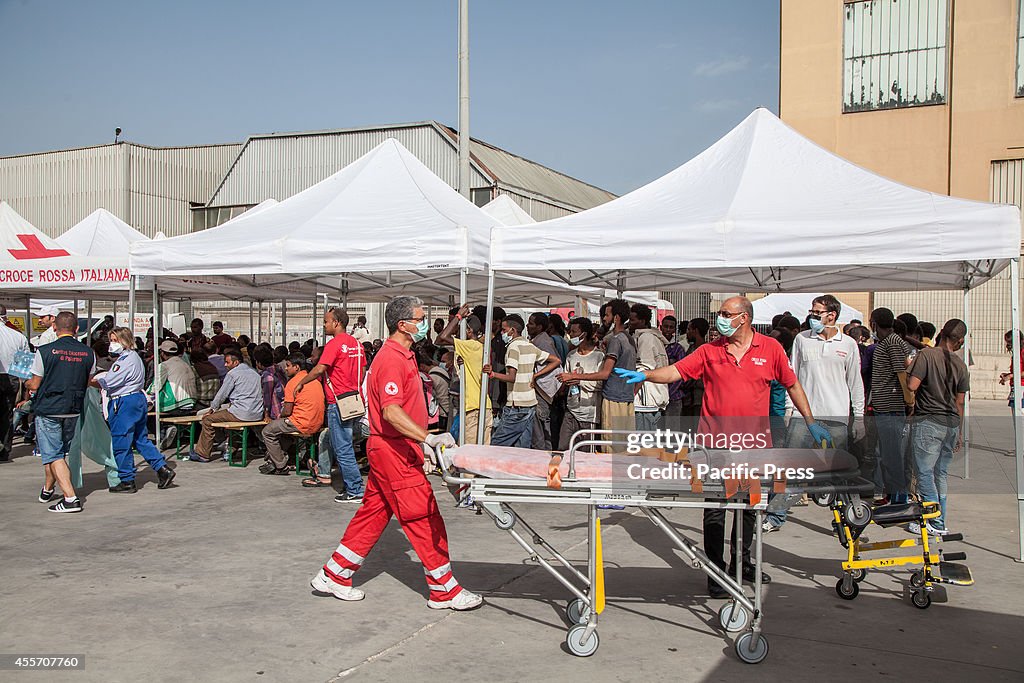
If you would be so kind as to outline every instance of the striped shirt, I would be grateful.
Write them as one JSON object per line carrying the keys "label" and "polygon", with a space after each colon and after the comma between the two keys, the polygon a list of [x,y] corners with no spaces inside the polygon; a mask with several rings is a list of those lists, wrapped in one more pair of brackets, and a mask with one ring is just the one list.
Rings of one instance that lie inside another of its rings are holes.
{"label": "striped shirt", "polygon": [[536,391],[531,387],[536,363],[547,361],[549,353],[541,350],[521,337],[516,337],[507,348],[506,357],[506,367],[516,367],[515,381],[508,395],[508,405],[515,407],[531,407],[537,405]]}
{"label": "striped shirt", "polygon": [[904,413],[906,408],[902,387],[898,378],[898,373],[907,371],[906,362],[910,354],[910,346],[895,333],[891,333],[877,343],[872,356],[870,401],[875,413]]}

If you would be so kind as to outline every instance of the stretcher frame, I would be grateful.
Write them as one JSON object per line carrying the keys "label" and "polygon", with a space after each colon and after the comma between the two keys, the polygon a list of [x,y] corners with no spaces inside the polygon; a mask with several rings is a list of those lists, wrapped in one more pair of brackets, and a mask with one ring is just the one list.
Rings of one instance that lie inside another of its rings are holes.
{"label": "stretcher frame", "polygon": [[[675,489],[660,491],[640,483],[580,481],[575,478],[575,457],[585,448],[607,448],[625,444],[625,437],[636,432],[621,430],[594,429],[575,432],[564,457],[568,458],[568,476],[563,478],[560,489],[549,488],[545,479],[501,479],[459,476],[450,458],[439,455],[444,481],[471,497],[476,507],[489,515],[499,529],[506,531],[528,555],[528,559],[537,563],[573,595],[566,608],[566,615],[570,624],[566,637],[566,646],[575,656],[591,656],[599,646],[597,631],[598,618],[605,605],[599,505],[618,505],[637,508],[657,527],[686,558],[691,568],[701,570],[727,592],[730,599],[719,609],[719,623],[729,634],[744,631],[735,641],[735,651],[742,661],[753,664],[763,661],[768,653],[768,642],[763,633],[763,587],[761,583],[763,564],[762,524],[767,507],[766,498],[754,503],[742,500],[743,492],[726,500],[724,486],[714,480],[704,482],[702,493]],[[586,573],[581,572],[511,507],[519,503],[586,505],[588,520],[588,560]],[[737,543],[734,547],[736,575],[732,576],[712,562],[703,551],[664,517],[663,510],[673,508],[734,510]],[[754,511],[755,523],[752,557],[754,568],[753,595],[749,597],[743,586],[742,567],[743,511]],[[827,483],[795,487],[792,491],[814,495],[832,494],[848,488],[831,481]],[[863,487],[858,470],[829,474],[845,481],[858,480],[858,486]],[[712,452],[697,445],[691,452],[703,451],[710,461]],[[551,561],[541,554],[542,550],[551,554]]]}

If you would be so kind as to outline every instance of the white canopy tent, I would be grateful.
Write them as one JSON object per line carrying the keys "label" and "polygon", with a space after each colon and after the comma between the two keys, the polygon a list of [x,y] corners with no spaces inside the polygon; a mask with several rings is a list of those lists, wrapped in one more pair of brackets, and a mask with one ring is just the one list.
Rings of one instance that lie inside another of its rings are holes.
{"label": "white canopy tent", "polygon": [[537,222],[508,195],[500,195],[482,207],[482,210],[498,220],[500,224],[508,226],[515,225],[523,225]]}
{"label": "white canopy tent", "polygon": [[[753,301],[754,315],[754,324],[766,325],[771,323],[774,316],[789,312],[799,320],[803,321],[811,307],[813,299],[824,293],[775,293]],[[841,300],[841,309],[837,322],[842,325],[855,319],[866,323],[867,321],[862,312],[853,308]]]}
{"label": "white canopy tent", "polygon": [[[711,147],[681,167],[631,193],[581,213],[531,225],[495,228],[492,238],[491,272],[529,273],[541,277],[554,277],[565,283],[631,289],[792,292],[797,291],[884,291],[958,289],[967,292],[1011,265],[1014,383],[1019,382],[1019,271],[1022,221],[1017,207],[952,198],[905,186],[859,167],[807,140],[766,110],[758,109]],[[1017,490],[1021,557],[1024,561],[1024,428],[1016,430]]]}

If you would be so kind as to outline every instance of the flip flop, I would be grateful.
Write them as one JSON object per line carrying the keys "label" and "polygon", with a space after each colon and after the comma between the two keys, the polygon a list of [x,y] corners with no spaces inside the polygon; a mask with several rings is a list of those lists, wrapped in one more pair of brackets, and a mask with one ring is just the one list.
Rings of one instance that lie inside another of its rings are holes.
{"label": "flip flop", "polygon": [[301,481],[301,485],[308,488],[325,487],[329,487],[331,482],[325,482],[317,478],[307,478]]}

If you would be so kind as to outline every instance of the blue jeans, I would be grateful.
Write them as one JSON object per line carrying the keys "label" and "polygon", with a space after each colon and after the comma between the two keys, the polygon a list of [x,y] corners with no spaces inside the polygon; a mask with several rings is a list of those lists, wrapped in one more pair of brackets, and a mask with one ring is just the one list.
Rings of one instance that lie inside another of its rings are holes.
{"label": "blue jeans", "polygon": [[35,419],[37,436],[37,447],[44,465],[52,463],[65,457],[73,440],[80,416],[66,417],[52,417],[37,415]]}
{"label": "blue jeans", "polygon": [[510,446],[524,448],[530,448],[533,440],[533,426],[535,414],[535,407],[518,407],[506,406],[502,413],[502,418],[496,430],[492,433],[491,444],[498,446]]}
{"label": "blue jeans", "polygon": [[327,404],[329,434],[332,448],[335,454],[346,492],[355,496],[363,495],[364,490],[364,483],[356,459],[353,443],[353,431],[359,418],[347,420],[342,420],[335,404]]}
{"label": "blue jeans", "polygon": [[931,525],[944,530],[947,511],[947,470],[953,458],[953,449],[959,434],[959,426],[948,426],[942,422],[925,418],[915,422],[912,434],[913,453],[918,478],[917,487],[922,501],[940,503],[941,517],[930,520]]}
{"label": "blue jeans", "polygon": [[876,413],[876,424],[878,436],[879,459],[885,491],[890,503],[907,503],[907,486],[903,456],[904,450],[903,431],[906,424],[906,417],[904,413]]}
{"label": "blue jeans", "polygon": [[[791,421],[787,433],[784,447],[791,448],[811,449],[821,447],[812,440],[806,423],[800,418],[794,417]],[[846,450],[848,446],[848,426],[842,422],[818,420],[818,423],[828,429],[831,435],[834,447],[841,450]],[[789,510],[800,498],[799,494],[783,494],[791,497],[786,502],[778,511],[769,510],[766,514],[766,520],[776,526],[780,526],[785,523]],[[774,498],[776,494],[769,494],[769,503]]]}
{"label": "blue jeans", "polygon": [[119,479],[123,482],[135,481],[136,471],[133,448],[143,456],[153,471],[157,471],[166,466],[165,458],[149,439],[147,431],[147,400],[141,392],[111,399],[108,411],[108,423],[110,430],[113,455],[117,463]]}

